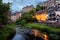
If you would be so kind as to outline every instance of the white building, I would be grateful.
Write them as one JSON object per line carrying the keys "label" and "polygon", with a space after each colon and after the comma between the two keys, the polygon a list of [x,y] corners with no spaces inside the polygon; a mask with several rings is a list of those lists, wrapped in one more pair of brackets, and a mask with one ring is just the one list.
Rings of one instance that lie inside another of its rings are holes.
{"label": "white building", "polygon": [[56,15],[60,15],[60,11],[55,11]]}
{"label": "white building", "polygon": [[12,22],[16,22],[19,18],[20,20],[21,14],[22,13],[17,13],[19,12],[16,13],[10,16],[12,17],[10,18]]}
{"label": "white building", "polygon": [[17,17],[15,16],[11,16],[12,23],[13,21],[14,23],[17,19]]}

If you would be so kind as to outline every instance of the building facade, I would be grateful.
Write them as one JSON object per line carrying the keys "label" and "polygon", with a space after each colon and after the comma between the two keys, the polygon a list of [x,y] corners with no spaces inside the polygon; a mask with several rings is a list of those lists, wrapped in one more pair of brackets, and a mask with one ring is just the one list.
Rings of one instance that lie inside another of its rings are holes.
{"label": "building facade", "polygon": [[54,6],[49,7],[47,10],[48,17],[48,21],[53,22],[60,22],[60,5],[58,3],[58,5],[54,7]]}
{"label": "building facade", "polygon": [[28,12],[34,8],[34,6],[32,5],[28,6],[27,6],[23,8],[21,12]]}
{"label": "building facade", "polygon": [[19,18],[20,20],[21,14],[20,12],[15,12],[17,13],[12,14],[10,19],[11,19],[12,22],[16,22]]}

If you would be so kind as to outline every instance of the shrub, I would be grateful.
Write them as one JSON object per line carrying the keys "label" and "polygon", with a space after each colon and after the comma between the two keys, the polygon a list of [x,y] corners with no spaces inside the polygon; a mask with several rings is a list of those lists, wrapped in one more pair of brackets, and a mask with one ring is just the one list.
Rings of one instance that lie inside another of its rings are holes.
{"label": "shrub", "polygon": [[59,38],[60,40],[59,35],[53,34],[49,34],[49,39],[52,40],[59,40]]}
{"label": "shrub", "polygon": [[6,27],[1,30],[0,31],[0,40],[7,40],[7,39],[10,35],[11,34],[15,33],[15,28],[16,30],[15,24],[7,24]]}
{"label": "shrub", "polygon": [[24,26],[27,22],[25,19],[21,18],[15,22],[17,23],[15,24]]}
{"label": "shrub", "polygon": [[43,33],[46,32],[50,40],[59,40],[60,38],[59,39],[60,35],[60,28],[53,27],[45,25],[45,24],[33,23],[28,23],[30,24],[26,24],[25,27],[38,29],[39,30],[43,32]]}

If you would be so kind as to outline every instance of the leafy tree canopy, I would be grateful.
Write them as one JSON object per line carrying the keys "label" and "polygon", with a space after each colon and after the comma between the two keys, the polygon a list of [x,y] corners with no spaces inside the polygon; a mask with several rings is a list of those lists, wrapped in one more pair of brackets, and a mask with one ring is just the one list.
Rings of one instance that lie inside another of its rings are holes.
{"label": "leafy tree canopy", "polygon": [[37,5],[36,7],[36,11],[42,10],[45,9],[45,8],[46,7]]}
{"label": "leafy tree canopy", "polygon": [[0,26],[2,24],[6,24],[8,19],[7,14],[6,16],[6,12],[8,12],[10,8],[10,3],[2,3],[2,0],[0,0]]}

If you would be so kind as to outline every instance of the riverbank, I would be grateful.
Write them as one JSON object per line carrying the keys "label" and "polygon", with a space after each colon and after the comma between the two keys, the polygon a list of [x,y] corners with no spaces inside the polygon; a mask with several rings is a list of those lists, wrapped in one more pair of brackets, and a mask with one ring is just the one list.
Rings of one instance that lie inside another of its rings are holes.
{"label": "riverbank", "polygon": [[[49,37],[49,40],[60,40],[60,28],[52,27],[51,26],[48,26],[44,24],[39,24],[39,23],[29,23],[24,25],[25,28],[36,29],[42,32],[42,33],[46,33],[48,36]],[[8,40],[8,39],[12,39],[15,34],[16,31],[16,24],[15,23],[7,24],[5,28],[3,28],[2,30],[0,30],[0,40]],[[11,35],[13,35],[11,36]],[[9,38],[7,39],[7,38]],[[22,27],[22,26],[21,26]],[[11,38],[10,38],[11,37]]]}
{"label": "riverbank", "polygon": [[37,29],[43,32],[44,33],[46,33],[49,37],[50,40],[60,40],[60,28],[53,27],[45,25],[45,24],[33,23],[27,23],[29,24],[25,24],[25,27],[36,29]]}
{"label": "riverbank", "polygon": [[8,40],[8,38],[11,34],[13,37],[12,33],[13,35],[15,33],[16,25],[13,23],[9,24],[8,24],[2,29],[0,29],[0,40]]}

